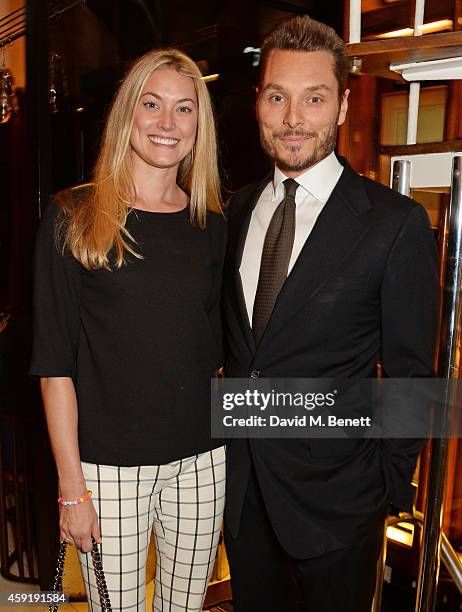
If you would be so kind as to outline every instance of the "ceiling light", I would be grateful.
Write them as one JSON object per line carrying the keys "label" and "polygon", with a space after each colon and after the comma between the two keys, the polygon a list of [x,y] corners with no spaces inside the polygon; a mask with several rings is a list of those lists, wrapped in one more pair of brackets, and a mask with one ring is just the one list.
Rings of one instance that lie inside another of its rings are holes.
{"label": "ceiling light", "polygon": [[220,74],[216,73],[214,74],[207,75],[202,77],[202,80],[207,83],[210,82],[218,80]]}
{"label": "ceiling light", "polygon": [[252,54],[252,64],[253,68],[258,66],[260,62],[261,52],[261,48],[255,48],[251,46],[249,46],[244,48],[243,53],[246,54]]}
{"label": "ceiling light", "polygon": [[409,547],[412,547],[414,535],[414,525],[409,523],[404,522],[400,522],[395,526],[392,525],[388,526],[386,531],[388,540],[389,539]]}
{"label": "ceiling light", "polygon": [[[441,20],[424,24],[420,28],[421,34],[425,34],[441,32],[443,31],[452,30],[453,26],[452,20],[444,19],[446,20]],[[375,38],[387,38],[408,37],[414,35],[414,29],[410,28],[406,28],[398,30],[388,32],[375,36]]]}

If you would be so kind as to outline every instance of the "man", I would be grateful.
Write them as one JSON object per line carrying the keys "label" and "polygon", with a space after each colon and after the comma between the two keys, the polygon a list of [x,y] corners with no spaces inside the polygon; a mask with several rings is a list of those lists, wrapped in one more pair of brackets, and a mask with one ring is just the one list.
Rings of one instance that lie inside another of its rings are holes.
{"label": "man", "polygon": [[[345,89],[349,65],[344,44],[332,29],[305,16],[293,18],[278,27],[263,43],[257,110],[262,146],[274,163],[274,173],[235,195],[229,204],[229,240],[225,294],[228,358],[226,373],[228,377],[323,378],[374,377],[380,360],[385,377],[431,377],[436,320],[438,288],[435,244],[425,211],[419,204],[355,173],[347,163],[334,155],[338,127],[345,121],[349,91]],[[411,506],[411,481],[419,446],[412,440],[235,439],[229,444],[228,485],[225,533],[236,612],[281,612],[298,609],[294,586],[300,589],[306,612],[369,612],[375,585],[376,566],[382,543],[384,520],[390,503],[402,510]]]}

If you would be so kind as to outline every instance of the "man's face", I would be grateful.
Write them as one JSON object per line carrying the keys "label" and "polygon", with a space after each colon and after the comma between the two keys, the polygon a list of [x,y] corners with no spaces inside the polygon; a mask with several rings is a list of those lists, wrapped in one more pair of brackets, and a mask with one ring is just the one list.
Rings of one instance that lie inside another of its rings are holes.
{"label": "man's face", "polygon": [[338,126],[344,122],[348,106],[347,100],[349,91],[346,90],[339,104],[338,85],[334,70],[334,60],[332,54],[326,51],[317,51],[311,52],[284,50],[278,50],[271,53],[267,59],[257,97],[257,116],[260,126],[260,136],[262,147],[268,155],[287,176],[294,178],[330,154],[335,148]]}

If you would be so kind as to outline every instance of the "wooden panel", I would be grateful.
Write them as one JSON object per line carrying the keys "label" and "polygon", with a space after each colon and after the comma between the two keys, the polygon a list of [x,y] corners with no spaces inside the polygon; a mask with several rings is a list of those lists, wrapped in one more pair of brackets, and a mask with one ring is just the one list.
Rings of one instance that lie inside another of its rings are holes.
{"label": "wooden panel", "polygon": [[[454,80],[449,83],[449,95],[447,107],[445,133],[445,140],[449,140],[462,138],[462,80]],[[454,29],[460,32],[462,29],[462,0],[455,0],[454,13],[453,17]]]}
{"label": "wooden panel", "polygon": [[378,104],[377,95],[377,78],[367,75],[350,78],[350,97],[349,101],[350,107],[348,118],[348,125],[342,132],[339,142],[338,151],[345,156],[356,171],[371,178],[375,178],[376,169],[378,124],[377,109]]}
{"label": "wooden panel", "polygon": [[349,56],[363,58],[362,72],[404,81],[400,75],[391,71],[388,66],[392,63],[403,63],[443,59],[460,56],[462,44],[462,30],[444,33],[432,34],[415,37],[405,37],[377,40],[352,44],[347,45]]}
{"label": "wooden panel", "polygon": [[407,155],[426,154],[431,153],[452,152],[462,150],[462,139],[456,139],[450,141],[434,143],[428,143],[412,145],[406,145],[392,146],[382,145],[379,150],[379,153],[383,155],[398,156]]}
{"label": "wooden panel", "polygon": [[[457,137],[446,138],[444,133],[447,96],[448,89],[446,85],[440,85],[429,87],[422,87],[420,92],[417,134],[417,144],[434,143],[455,139]],[[382,94],[380,101],[380,109],[381,119],[379,143],[385,146],[397,146],[406,145],[409,94],[407,89]]]}
{"label": "wooden panel", "polygon": [[[415,5],[415,0],[410,1],[399,1],[383,5],[382,3],[373,10],[365,11],[364,0],[362,1],[362,26],[363,36],[382,33],[389,31],[405,28],[413,28],[414,23]],[[454,0],[437,0],[432,2],[427,0],[425,4],[425,22],[427,23],[442,19],[452,19],[453,7]]]}
{"label": "wooden panel", "polygon": [[225,580],[217,583],[210,584],[207,590],[207,594],[204,603],[204,609],[232,599],[231,582],[230,580]]}

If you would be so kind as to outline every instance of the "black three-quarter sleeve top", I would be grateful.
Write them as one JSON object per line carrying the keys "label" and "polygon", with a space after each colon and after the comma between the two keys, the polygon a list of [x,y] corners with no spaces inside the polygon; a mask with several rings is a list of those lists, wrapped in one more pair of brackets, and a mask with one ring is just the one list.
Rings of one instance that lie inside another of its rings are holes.
{"label": "black three-quarter sleeve top", "polygon": [[126,264],[120,268],[87,270],[68,252],[63,253],[55,237],[55,228],[64,214],[56,203],[51,203],[38,231],[35,256],[35,295],[34,340],[31,374],[40,377],[73,377],[78,403],[78,430],[81,461],[122,466],[163,464],[219,447],[223,441],[210,438],[210,379],[222,363],[220,307],[221,281],[226,232],[225,221],[219,215],[208,213],[206,230],[191,226],[188,209],[172,213],[148,212],[132,209],[128,215],[126,227],[136,242],[135,249],[144,259],[128,255]]}

